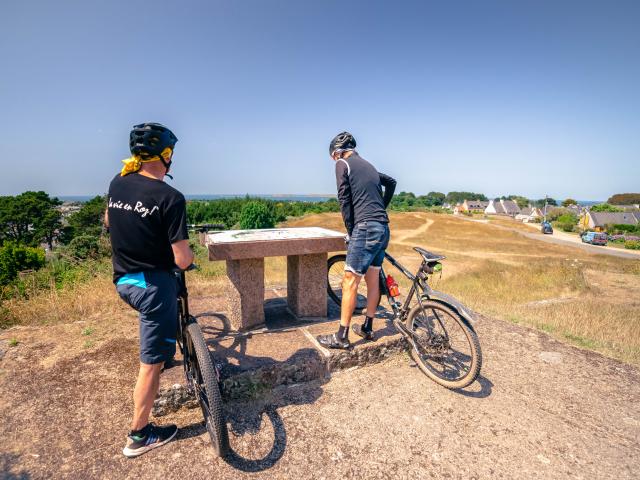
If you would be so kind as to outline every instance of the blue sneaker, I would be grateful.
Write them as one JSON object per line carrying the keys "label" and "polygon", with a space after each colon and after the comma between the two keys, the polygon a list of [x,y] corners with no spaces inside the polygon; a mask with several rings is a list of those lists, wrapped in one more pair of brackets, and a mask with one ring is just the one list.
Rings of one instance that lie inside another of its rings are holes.
{"label": "blue sneaker", "polygon": [[156,426],[151,422],[142,431],[146,432],[142,435],[135,435],[130,433],[127,438],[127,443],[122,453],[129,458],[137,457],[153,449],[161,446],[171,441],[177,433],[178,429],[176,425]]}

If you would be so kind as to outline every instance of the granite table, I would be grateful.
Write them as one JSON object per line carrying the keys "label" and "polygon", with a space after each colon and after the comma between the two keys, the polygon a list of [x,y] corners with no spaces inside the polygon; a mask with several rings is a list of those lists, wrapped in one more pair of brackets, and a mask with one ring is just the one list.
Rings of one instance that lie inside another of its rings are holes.
{"label": "granite table", "polygon": [[287,299],[290,310],[298,317],[327,317],[327,252],[345,251],[344,233],[317,227],[292,228],[226,231],[207,234],[205,239],[210,261],[226,260],[228,283],[226,294],[231,324],[236,330],[246,330],[264,323],[264,258],[272,256],[287,256]]}

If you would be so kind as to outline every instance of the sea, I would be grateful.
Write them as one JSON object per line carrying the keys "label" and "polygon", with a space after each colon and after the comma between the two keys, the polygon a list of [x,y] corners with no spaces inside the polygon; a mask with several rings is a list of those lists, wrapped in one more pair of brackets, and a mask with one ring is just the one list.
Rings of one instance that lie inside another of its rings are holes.
{"label": "sea", "polygon": [[[185,194],[186,200],[212,200],[228,198],[243,198],[247,196],[254,198],[260,198],[277,201],[290,201],[313,202],[323,202],[331,199],[335,199],[336,195],[320,194]],[[65,195],[56,197],[64,202],[85,202],[95,197],[90,195],[79,195],[63,196]]]}

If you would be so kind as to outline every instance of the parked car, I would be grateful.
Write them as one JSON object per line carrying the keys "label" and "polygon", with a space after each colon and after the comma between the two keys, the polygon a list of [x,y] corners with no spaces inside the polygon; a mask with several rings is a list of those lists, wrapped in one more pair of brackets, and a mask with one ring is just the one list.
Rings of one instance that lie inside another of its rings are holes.
{"label": "parked car", "polygon": [[541,233],[546,234],[553,234],[553,229],[551,223],[547,221],[543,221],[541,224]]}
{"label": "parked car", "polygon": [[588,243],[594,245],[600,245],[602,246],[607,245],[608,237],[607,233],[597,232],[585,232],[581,238],[583,243]]}

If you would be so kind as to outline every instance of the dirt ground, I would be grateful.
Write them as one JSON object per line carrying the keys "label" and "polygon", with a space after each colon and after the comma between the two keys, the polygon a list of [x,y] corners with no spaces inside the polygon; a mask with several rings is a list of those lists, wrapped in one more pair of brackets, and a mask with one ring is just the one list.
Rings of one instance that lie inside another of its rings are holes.
{"label": "dirt ground", "polygon": [[640,372],[634,367],[556,341],[544,333],[497,320],[483,318],[476,324],[485,356],[481,379],[465,391],[448,391],[427,379],[401,354],[382,364],[338,373],[329,381],[281,388],[259,402],[227,404],[233,454],[225,460],[214,458],[198,410],[184,410],[160,419],[160,423],[175,422],[182,428],[175,442],[131,461],[120,454],[131,410],[130,397],[136,370],[136,338],[110,340],[94,350],[71,355],[45,367],[39,364],[51,346],[43,342],[6,348],[1,367],[0,477],[4,479],[53,478],[155,478],[174,479],[228,478],[311,479],[358,478],[577,478],[640,478]]}

